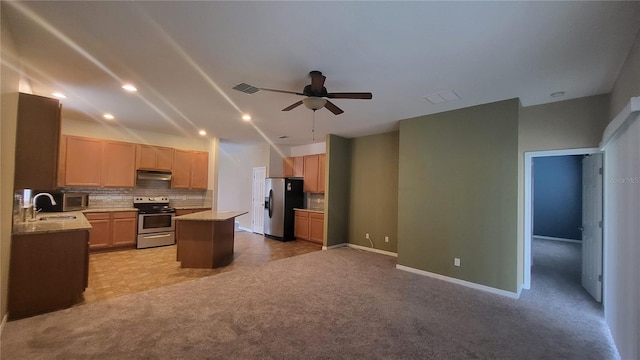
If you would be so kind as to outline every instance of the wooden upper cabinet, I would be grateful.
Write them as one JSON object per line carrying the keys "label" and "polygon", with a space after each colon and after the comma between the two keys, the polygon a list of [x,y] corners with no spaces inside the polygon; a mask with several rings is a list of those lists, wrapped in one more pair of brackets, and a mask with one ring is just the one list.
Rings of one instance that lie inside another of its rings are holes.
{"label": "wooden upper cabinet", "polygon": [[189,188],[190,184],[191,160],[191,153],[187,151],[175,149],[174,152],[173,163],[172,180],[171,184],[172,188]]}
{"label": "wooden upper cabinet", "polygon": [[174,149],[174,163],[172,175],[172,188],[199,189],[207,189],[208,185],[208,153],[206,152],[182,150]]}
{"label": "wooden upper cabinet", "polygon": [[192,162],[191,177],[190,188],[195,189],[207,189],[208,185],[208,152],[192,152]]}
{"label": "wooden upper cabinet", "polygon": [[304,157],[300,156],[298,157],[294,157],[293,160],[293,165],[294,169],[293,173],[293,177],[304,177]]}
{"label": "wooden upper cabinet", "polygon": [[141,144],[137,144],[136,149],[136,169],[158,170],[171,171],[173,163],[173,149],[171,148],[148,145]]}
{"label": "wooden upper cabinet", "polygon": [[65,164],[64,185],[69,186],[86,186],[97,187],[101,186],[102,180],[102,163],[103,141],[98,139],[84,138],[72,136],[66,136]]}
{"label": "wooden upper cabinet", "polygon": [[48,190],[56,188],[56,179],[58,171],[58,156],[60,136],[60,105],[58,100],[29,94],[19,93],[18,102],[15,157],[14,188],[19,189],[29,188],[33,189]]}
{"label": "wooden upper cabinet", "polygon": [[318,169],[319,159],[318,155],[309,155],[304,157],[304,192],[318,192]]}
{"label": "wooden upper cabinet", "polygon": [[59,162],[61,169],[58,182],[60,186],[114,187],[133,187],[135,183],[136,144],[121,142],[72,136],[62,136],[63,143],[60,147],[61,158]]}
{"label": "wooden upper cabinet", "polygon": [[318,173],[318,184],[317,189],[319,193],[324,193],[325,191],[325,182],[326,160],[326,154],[319,154]]}
{"label": "wooden upper cabinet", "polygon": [[294,177],[294,166],[293,161],[294,163],[293,157],[287,157],[283,159],[283,176],[286,177]]}
{"label": "wooden upper cabinet", "polygon": [[104,141],[103,156],[103,177],[102,186],[109,187],[134,187],[135,183],[136,145],[131,143],[118,142],[112,141]]}

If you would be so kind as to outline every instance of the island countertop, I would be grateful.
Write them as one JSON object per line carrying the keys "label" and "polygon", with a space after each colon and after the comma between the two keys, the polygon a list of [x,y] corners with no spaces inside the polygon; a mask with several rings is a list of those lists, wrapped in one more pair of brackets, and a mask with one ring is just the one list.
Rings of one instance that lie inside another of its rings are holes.
{"label": "island countertop", "polygon": [[174,217],[175,220],[202,221],[225,221],[248,213],[248,211],[218,211],[208,210]]}

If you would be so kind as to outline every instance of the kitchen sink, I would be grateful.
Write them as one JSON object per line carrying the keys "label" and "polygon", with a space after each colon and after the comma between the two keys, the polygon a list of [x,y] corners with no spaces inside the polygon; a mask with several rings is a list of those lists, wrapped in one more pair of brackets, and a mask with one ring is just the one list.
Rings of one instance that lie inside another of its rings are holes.
{"label": "kitchen sink", "polygon": [[55,216],[44,216],[39,218],[39,220],[43,221],[44,220],[63,220],[76,219],[78,218],[74,215],[59,215]]}

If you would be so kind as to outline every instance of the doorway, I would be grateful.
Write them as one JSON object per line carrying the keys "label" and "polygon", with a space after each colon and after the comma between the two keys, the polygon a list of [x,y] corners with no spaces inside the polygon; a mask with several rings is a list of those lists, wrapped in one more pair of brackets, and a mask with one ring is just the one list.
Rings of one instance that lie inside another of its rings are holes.
{"label": "doorway", "polygon": [[[601,153],[598,148],[584,148],[582,149],[556,150],[547,151],[525,152],[524,191],[525,204],[524,219],[524,265],[523,288],[527,289],[531,289],[531,270],[533,253],[532,250],[533,226],[533,160],[536,158],[554,156],[579,155],[588,155]],[[602,257],[600,255],[599,262],[600,270],[602,265],[601,261]],[[586,254],[591,255],[594,252],[587,251]],[[602,243],[600,237],[600,245]]]}

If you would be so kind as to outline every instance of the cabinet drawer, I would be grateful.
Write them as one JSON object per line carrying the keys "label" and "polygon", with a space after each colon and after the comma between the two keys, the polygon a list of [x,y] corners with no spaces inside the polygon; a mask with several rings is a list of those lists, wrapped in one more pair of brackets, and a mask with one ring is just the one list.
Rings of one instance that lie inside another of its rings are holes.
{"label": "cabinet drawer", "polygon": [[114,212],[113,215],[114,219],[131,218],[136,218],[138,213],[135,211],[125,211],[121,212]]}
{"label": "cabinet drawer", "polygon": [[320,213],[313,212],[309,212],[309,216],[311,219],[322,220],[323,222],[324,218],[324,214]]}

